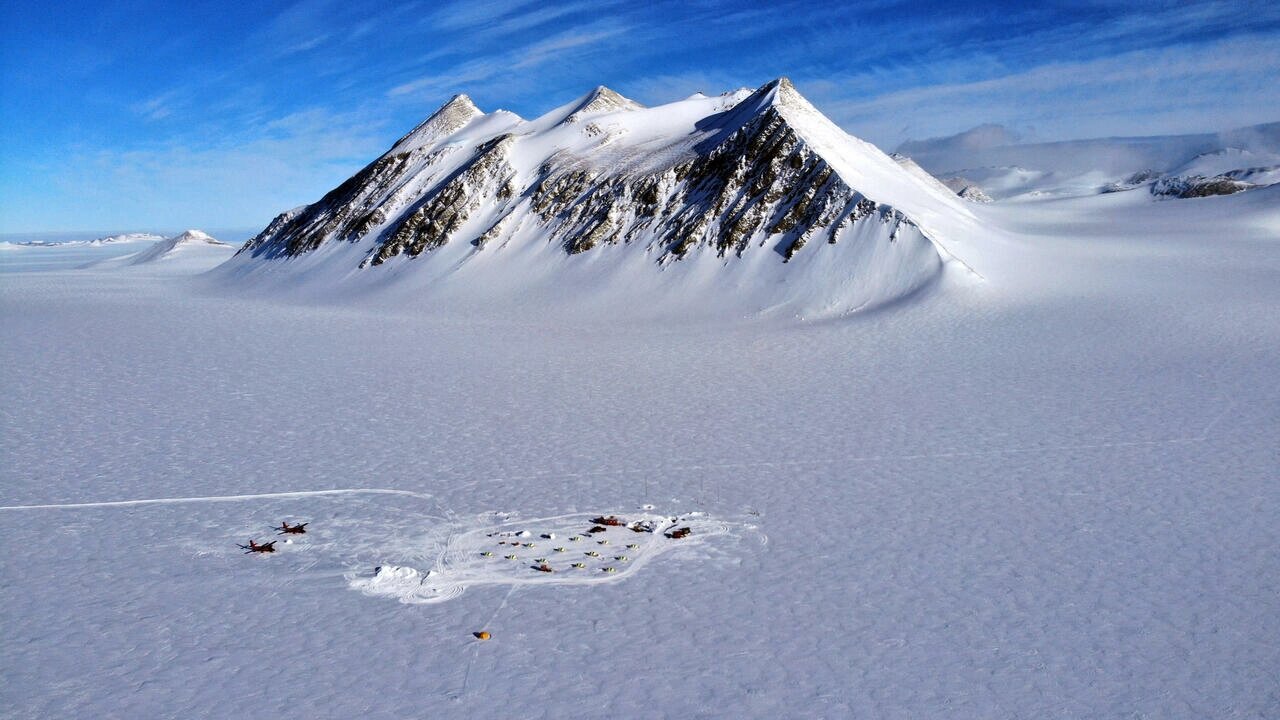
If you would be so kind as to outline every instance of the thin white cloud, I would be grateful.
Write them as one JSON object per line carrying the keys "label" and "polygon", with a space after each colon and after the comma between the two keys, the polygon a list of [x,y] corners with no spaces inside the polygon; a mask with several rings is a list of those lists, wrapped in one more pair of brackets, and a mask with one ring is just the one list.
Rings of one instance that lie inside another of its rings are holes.
{"label": "thin white cloud", "polygon": [[[359,113],[335,114],[319,108],[312,108],[266,121],[252,137],[225,138],[208,145],[176,143],[127,151],[82,150],[55,165],[30,169],[48,185],[39,192],[40,203],[28,203],[17,197],[5,225],[61,229],[123,227],[226,227],[229,223],[262,224],[284,209],[314,201],[386,148],[382,124]],[[37,215],[44,205],[62,208],[58,217],[73,221],[74,226],[58,227],[57,220]]]}
{"label": "thin white cloud", "polygon": [[535,0],[491,0],[487,2],[476,2],[472,0],[465,0],[461,2],[448,3],[427,17],[430,26],[440,30],[465,31],[485,28],[498,19],[523,8],[538,7],[542,4]]}
{"label": "thin white cloud", "polygon": [[[871,95],[839,95],[839,80],[823,85],[819,106],[853,133],[891,144],[909,138],[945,135],[990,121],[1022,128],[1033,127],[1043,136],[1065,139],[1114,134],[1118,127],[1130,128],[1125,134],[1149,134],[1218,130],[1280,118],[1280,86],[1273,79],[1280,76],[1280,38],[1258,37],[1226,40],[1202,46],[1141,50],[1089,61],[1050,64],[975,82],[931,85]],[[866,82],[854,80],[848,86],[864,89]]]}
{"label": "thin white cloud", "polygon": [[622,34],[626,29],[618,26],[595,30],[567,32],[524,48],[513,67],[520,69],[525,69],[540,65],[572,49],[595,45],[602,41]]}
{"label": "thin white cloud", "polygon": [[573,51],[579,51],[596,46],[605,40],[625,34],[629,28],[614,22],[605,22],[561,33],[540,41],[509,49],[500,54],[453,65],[414,80],[398,84],[386,92],[392,97],[414,94],[429,96],[438,95],[503,76],[508,76],[513,69],[528,70],[556,59],[563,60]]}

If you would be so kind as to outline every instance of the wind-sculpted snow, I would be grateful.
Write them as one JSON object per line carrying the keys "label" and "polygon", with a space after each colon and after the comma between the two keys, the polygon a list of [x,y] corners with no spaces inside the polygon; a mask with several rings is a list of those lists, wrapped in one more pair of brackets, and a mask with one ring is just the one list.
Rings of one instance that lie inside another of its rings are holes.
{"label": "wind-sculpted snow", "polygon": [[[841,312],[885,301],[917,289],[938,273],[948,252],[933,246],[972,220],[954,194],[931,179],[912,176],[871,146],[839,131],[782,78],[753,91],[737,91],[714,97],[700,95],[654,108],[644,107],[603,86],[530,122],[502,110],[484,115],[464,96],[457,96],[379,158],[313,205],[283,214],[243,247],[233,268],[238,275],[252,275],[257,262],[298,257],[327,246],[324,265],[376,274],[387,263],[416,261],[433,269],[423,274],[433,284],[467,273],[469,288],[562,282],[561,263],[535,248],[557,247],[567,256],[601,253],[604,247],[627,247],[596,266],[601,278],[640,261],[651,273],[693,257],[709,256],[726,266],[754,255],[761,258],[733,282],[749,305]],[[786,271],[799,253],[812,254],[822,271]],[[717,295],[716,282],[688,274],[667,284],[696,284]],[[481,254],[496,254],[502,261],[473,268]],[[802,306],[789,284],[808,284]],[[825,247],[843,243],[860,245],[842,253]],[[823,276],[840,279],[827,287]]]}

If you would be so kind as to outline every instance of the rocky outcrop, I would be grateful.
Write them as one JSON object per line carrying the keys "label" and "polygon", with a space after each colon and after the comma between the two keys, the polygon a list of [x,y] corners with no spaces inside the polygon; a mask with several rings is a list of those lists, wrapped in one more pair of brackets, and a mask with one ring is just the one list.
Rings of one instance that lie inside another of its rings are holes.
{"label": "rocky outcrop", "polygon": [[1210,177],[1194,176],[1176,176],[1162,177],[1151,185],[1151,193],[1157,196],[1179,198],[1193,198],[1232,194],[1253,188],[1253,184],[1233,179],[1224,175]]}

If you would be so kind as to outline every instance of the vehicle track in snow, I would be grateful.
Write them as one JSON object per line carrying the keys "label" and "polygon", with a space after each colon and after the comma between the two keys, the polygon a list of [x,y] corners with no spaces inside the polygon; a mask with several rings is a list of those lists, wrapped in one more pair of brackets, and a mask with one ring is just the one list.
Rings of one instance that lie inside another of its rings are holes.
{"label": "vehicle track in snow", "polygon": [[327,496],[368,494],[399,495],[426,500],[435,500],[431,494],[404,490],[375,488],[348,488],[327,490],[293,491],[215,496],[177,497],[74,503],[0,506],[0,511],[59,509],[78,509],[120,507],[132,507],[152,505],[199,503],[234,502],[257,500],[301,498]]}

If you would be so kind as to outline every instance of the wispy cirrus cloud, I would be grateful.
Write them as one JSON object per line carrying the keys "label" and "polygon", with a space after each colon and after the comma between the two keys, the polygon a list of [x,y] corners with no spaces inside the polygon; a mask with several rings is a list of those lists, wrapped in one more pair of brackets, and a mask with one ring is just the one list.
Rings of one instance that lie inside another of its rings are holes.
{"label": "wispy cirrus cloud", "polygon": [[550,37],[510,48],[495,56],[470,60],[445,67],[428,75],[392,87],[386,93],[393,97],[413,94],[436,95],[449,89],[463,87],[469,83],[482,83],[501,77],[510,80],[509,74],[513,69],[528,70],[553,60],[564,62],[570,59],[575,52],[592,49],[607,40],[625,34],[629,27],[614,21],[605,21],[559,33]]}
{"label": "wispy cirrus cloud", "polygon": [[425,16],[426,22],[434,28],[445,31],[469,31],[482,29],[501,19],[543,6],[538,0],[492,0],[488,2],[451,2],[443,3],[434,11]]}
{"label": "wispy cirrus cloud", "polygon": [[182,91],[174,89],[154,96],[134,104],[132,109],[150,121],[161,120],[173,114],[175,101],[179,99]]}
{"label": "wispy cirrus cloud", "polygon": [[618,89],[623,90],[630,98],[647,105],[653,105],[676,101],[698,92],[708,95],[714,95],[758,82],[758,78],[743,78],[724,73],[694,71],[686,73],[636,77],[620,83]]}
{"label": "wispy cirrus cloud", "polygon": [[[57,163],[27,167],[30,188],[8,193],[3,205],[19,206],[39,199],[60,209],[60,223],[45,225],[51,229],[66,230],[142,227],[175,228],[189,226],[222,227],[260,224],[264,216],[316,199],[385,149],[384,124],[361,113],[336,114],[321,108],[309,108],[264,121],[254,132],[195,141],[169,142],[123,150],[85,147],[75,149]],[[24,229],[9,222],[0,223],[7,232]],[[163,197],[156,197],[156,188],[163,188]]]}
{"label": "wispy cirrus cloud", "polygon": [[[948,134],[997,119],[1003,124],[1030,130],[1044,139],[1066,139],[1118,134],[1143,135],[1225,130],[1229,127],[1271,121],[1280,117],[1280,86],[1269,78],[1280,77],[1280,37],[1258,36],[1217,41],[1188,52],[1186,48],[1145,49],[1086,61],[1053,63],[970,82],[932,84],[868,96],[842,96],[839,80],[830,81],[817,98],[825,111],[851,131],[892,147],[903,139]],[[849,86],[866,85],[855,78]]]}

